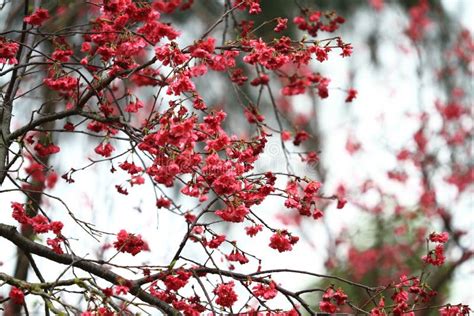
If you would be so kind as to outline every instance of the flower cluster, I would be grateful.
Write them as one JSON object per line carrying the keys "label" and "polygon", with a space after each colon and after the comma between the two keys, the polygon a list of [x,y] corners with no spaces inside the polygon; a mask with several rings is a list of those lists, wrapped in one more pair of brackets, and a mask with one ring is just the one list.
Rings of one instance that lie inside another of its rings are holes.
{"label": "flower cluster", "polygon": [[276,287],[276,283],[272,280],[267,284],[260,283],[252,287],[252,291],[255,296],[257,297],[261,297],[262,299],[269,300],[275,298],[278,293],[278,291]]}
{"label": "flower cluster", "polygon": [[232,4],[241,10],[248,10],[249,14],[257,14],[261,13],[262,10],[260,6],[260,0],[234,0]]}
{"label": "flower cluster", "polygon": [[231,282],[220,284],[214,289],[213,293],[217,295],[216,302],[217,304],[224,307],[231,307],[237,301],[238,297],[234,290],[234,282],[231,281]]}
{"label": "flower cluster", "polygon": [[289,195],[285,201],[285,207],[298,210],[299,214],[305,216],[312,216],[315,220],[323,216],[322,211],[316,207],[316,203],[319,199],[318,192],[321,187],[321,183],[314,181],[309,181],[303,189],[301,189],[300,184],[296,181],[291,181],[287,183],[286,189],[286,193]]}
{"label": "flower cluster", "polygon": [[470,315],[471,309],[466,305],[458,304],[460,305],[448,305],[440,309],[439,312],[441,316],[459,316]]}
{"label": "flower cluster", "polygon": [[4,64],[8,63],[13,65],[18,63],[18,60],[16,59],[16,55],[20,46],[16,43],[12,42],[0,36],[0,64]]}
{"label": "flower cluster", "polygon": [[340,289],[335,290],[332,288],[328,288],[323,295],[319,305],[320,310],[323,312],[331,313],[332,314],[339,310],[338,307],[343,305],[346,304],[348,297],[343,291],[344,290]]}
{"label": "flower cluster", "polygon": [[345,19],[343,17],[339,16],[333,12],[308,11],[302,16],[298,16],[293,19],[293,23],[297,25],[300,30],[307,31],[311,36],[316,37],[319,31],[329,32],[333,32],[340,28],[341,24],[345,23]]}
{"label": "flower cluster", "polygon": [[418,4],[412,7],[409,12],[410,18],[409,25],[405,31],[409,38],[414,41],[418,41],[422,39],[428,26],[431,24],[431,20],[428,17],[429,8],[429,4],[427,0],[421,0]]}
{"label": "flower cluster", "polygon": [[52,247],[53,251],[59,254],[64,253],[61,247],[61,243],[65,240],[61,233],[63,227],[63,223],[58,221],[51,221],[46,217],[44,215],[38,214],[32,217],[27,216],[25,209],[25,205],[17,202],[12,202],[11,206],[12,210],[12,217],[22,225],[30,225],[34,233],[39,234],[50,232],[54,233],[56,235],[55,238],[47,238],[47,244]]}
{"label": "flower cluster", "polygon": [[60,152],[60,147],[53,143],[51,138],[51,134],[47,133],[30,133],[25,139],[27,144],[32,146],[34,151],[41,157],[45,157]]}
{"label": "flower cluster", "polygon": [[225,256],[228,261],[234,262],[238,262],[241,264],[245,264],[249,262],[249,260],[244,253],[238,250],[234,249],[230,254]]}
{"label": "flower cluster", "polygon": [[183,270],[178,270],[177,272],[176,270],[176,275],[167,275],[164,279],[163,281],[168,291],[177,291],[186,285],[192,274],[191,272]]}
{"label": "flower cluster", "polygon": [[149,249],[148,244],[142,240],[141,235],[136,235],[129,233],[125,230],[120,230],[117,236],[117,240],[113,244],[117,251],[122,252],[126,252],[131,254],[134,256],[142,251],[148,251]]}
{"label": "flower cluster", "polygon": [[95,147],[94,151],[99,155],[108,158],[106,157],[110,157],[112,153],[115,149],[109,142],[102,142]]}
{"label": "flower cluster", "polygon": [[[437,295],[436,291],[431,290],[427,285],[422,283],[418,277],[407,278],[405,275],[402,275],[399,282],[395,286],[395,290],[391,298],[393,300],[394,304],[392,312],[395,315],[416,315],[410,310],[411,304],[422,303],[427,303],[432,297]],[[381,300],[378,306],[372,310],[371,314],[375,316],[380,314],[385,306],[385,302]]]}
{"label": "flower cluster", "polygon": [[30,164],[23,169],[26,173],[31,181],[23,183],[22,188],[32,190],[41,190],[46,188],[50,189],[54,188],[56,184],[58,179],[58,175],[55,171],[51,170],[39,162],[33,157],[29,155],[25,155]]}
{"label": "flower cluster", "polygon": [[292,250],[292,246],[296,244],[300,238],[296,236],[292,236],[288,231],[284,230],[280,231],[278,231],[273,234],[270,239],[270,243],[269,246],[274,249],[278,250],[280,253],[283,252]]}
{"label": "flower cluster", "polygon": [[46,86],[51,89],[54,90],[65,93],[66,94],[72,94],[76,91],[74,91],[78,85],[79,81],[77,78],[68,75],[60,74],[56,74],[52,76],[44,79],[43,81]]}
{"label": "flower cluster", "polygon": [[25,17],[24,20],[25,23],[35,26],[41,26],[46,20],[50,18],[49,11],[45,9],[41,8],[37,8],[32,14]]}
{"label": "flower cluster", "polygon": [[439,266],[443,264],[444,263],[446,258],[444,254],[444,244],[448,241],[449,237],[448,233],[446,232],[440,233],[442,234],[434,233],[430,234],[429,239],[430,242],[437,243],[434,250],[430,250],[428,254],[422,258],[425,263],[430,264],[435,266]]}
{"label": "flower cluster", "polygon": [[24,296],[25,296],[22,290],[16,287],[12,287],[9,293],[9,297],[12,301],[14,304],[23,305],[25,301],[24,300]]}

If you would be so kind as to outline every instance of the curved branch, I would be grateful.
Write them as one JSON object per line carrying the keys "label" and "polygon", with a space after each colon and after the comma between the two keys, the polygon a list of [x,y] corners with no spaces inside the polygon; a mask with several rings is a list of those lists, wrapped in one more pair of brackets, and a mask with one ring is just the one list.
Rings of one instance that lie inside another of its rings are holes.
{"label": "curved branch", "polygon": [[[127,280],[126,279],[102,266],[85,260],[75,255],[61,254],[56,253],[49,248],[34,242],[22,236],[16,229],[16,227],[0,223],[0,236],[4,237],[26,252],[28,252],[61,264],[70,265],[81,269],[116,285],[123,284],[123,280]],[[133,282],[131,282],[129,292],[141,300],[157,308],[166,315],[180,315],[180,313],[171,306],[152,295],[144,291],[140,286]]]}

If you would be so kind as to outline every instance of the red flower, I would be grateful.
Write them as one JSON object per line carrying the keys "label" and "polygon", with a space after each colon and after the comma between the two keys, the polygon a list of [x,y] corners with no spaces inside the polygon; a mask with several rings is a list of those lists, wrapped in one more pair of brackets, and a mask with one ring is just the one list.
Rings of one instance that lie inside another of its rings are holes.
{"label": "red flower", "polygon": [[44,22],[46,20],[50,18],[49,11],[45,9],[42,8],[38,8],[37,10],[30,15],[25,17],[24,20],[25,23],[35,26],[41,26]]}
{"label": "red flower", "polygon": [[46,184],[47,188],[52,189],[56,185],[58,178],[58,177],[57,173],[53,171],[54,172],[50,172],[46,178]]}
{"label": "red flower", "polygon": [[289,19],[285,18],[278,17],[277,20],[277,25],[274,29],[275,32],[280,32],[286,29],[287,28],[287,24],[288,20]]}
{"label": "red flower", "polygon": [[171,202],[170,200],[163,197],[160,197],[160,198],[156,200],[156,206],[159,208],[169,208],[171,206]]}
{"label": "red flower", "polygon": [[91,46],[90,42],[83,42],[81,45],[81,51],[84,52],[89,52],[91,48]]}
{"label": "red flower", "polygon": [[455,306],[449,305],[448,305],[444,307],[439,310],[441,316],[453,316],[470,315],[470,310],[469,306],[460,304]]}
{"label": "red flower", "polygon": [[17,64],[18,60],[16,59],[16,55],[20,44],[9,42],[5,39],[2,37],[0,37],[0,64],[6,64],[4,63],[13,64]]}
{"label": "red flower", "polygon": [[435,266],[440,266],[444,263],[446,258],[444,254],[444,247],[442,244],[438,244],[435,248],[435,249],[430,251],[427,255],[422,258],[425,263],[434,265]]}
{"label": "red flower", "polygon": [[52,248],[55,253],[59,254],[63,254],[60,243],[64,241],[63,240],[62,238],[57,237],[53,239],[49,238],[47,240],[47,244]]}
{"label": "red flower", "polygon": [[142,240],[141,235],[136,235],[128,233],[124,230],[120,230],[120,231],[117,235],[117,239],[114,243],[114,247],[121,252],[128,252],[134,256],[140,252],[143,251],[149,250],[148,244]]}
{"label": "red flower", "polygon": [[202,40],[197,43],[190,48],[191,56],[197,58],[208,59],[212,57],[211,53],[214,53],[215,47],[215,39],[213,38],[207,38],[206,40]]}
{"label": "red flower", "polygon": [[259,284],[253,287],[253,292],[257,297],[261,297],[266,300],[269,300],[275,298],[278,293],[277,289],[276,288],[276,283],[272,280],[268,285],[259,283]]}
{"label": "red flower", "polygon": [[316,209],[314,210],[312,215],[315,220],[319,219],[319,218],[323,217],[324,214],[323,213],[320,209]]}
{"label": "red flower", "polygon": [[110,157],[112,152],[115,150],[113,146],[109,143],[101,143],[95,148],[95,152],[100,155],[104,157]]}
{"label": "red flower", "polygon": [[60,147],[59,147],[56,145],[51,143],[47,145],[46,146],[41,143],[37,143],[34,147],[35,151],[39,154],[38,155],[43,157],[46,156],[57,153],[60,151]]}
{"label": "red flower", "polygon": [[350,88],[347,92],[347,96],[345,100],[345,102],[352,102],[357,96],[357,92],[358,94],[357,90]]}
{"label": "red flower", "polygon": [[267,85],[270,79],[268,75],[266,74],[260,73],[259,76],[251,81],[250,83],[252,86]]}
{"label": "red flower", "polygon": [[259,231],[262,231],[263,227],[263,225],[255,225],[253,226],[245,227],[246,233],[248,235],[251,237],[256,236]]}
{"label": "red flower", "polygon": [[131,175],[136,174],[143,171],[143,168],[135,165],[134,163],[130,163],[126,161],[119,165],[120,168],[126,171]]}
{"label": "red flower", "polygon": [[118,286],[114,286],[115,293],[118,295],[123,294],[124,294],[124,295],[128,293],[129,289],[129,287],[120,285],[116,285]]}
{"label": "red flower", "polygon": [[174,77],[169,85],[167,92],[169,95],[173,94],[177,96],[184,92],[193,91],[195,90],[195,85],[190,79],[189,73],[180,73]]}
{"label": "red flower", "polygon": [[288,251],[292,250],[292,246],[298,242],[299,238],[300,237],[294,236],[292,236],[285,230],[281,231],[278,231],[271,236],[269,246],[274,249],[278,250],[280,252]]}
{"label": "red flower", "polygon": [[304,192],[304,193],[308,195],[312,195],[316,193],[321,187],[321,183],[316,181],[312,181],[305,187]]}
{"label": "red flower", "polygon": [[238,297],[233,288],[234,286],[234,282],[230,281],[232,282],[224,283],[219,285],[214,289],[213,293],[217,295],[216,303],[224,307],[230,307],[237,301]]}
{"label": "red flower", "polygon": [[118,193],[125,195],[128,195],[128,191],[125,187],[124,189],[121,185],[115,185],[115,187]]}
{"label": "red flower", "polygon": [[23,305],[24,303],[24,294],[22,290],[16,287],[12,287],[9,294],[9,298],[11,299],[14,304]]}
{"label": "red flower", "polygon": [[331,313],[331,314],[335,313],[337,309],[336,305],[335,305],[328,301],[321,301],[319,304],[320,309],[322,312]]}
{"label": "red flower", "polygon": [[238,262],[241,264],[245,264],[249,262],[248,258],[246,257],[244,253],[239,252],[239,251],[234,249],[230,254],[225,256],[228,261],[237,262]]}
{"label": "red flower", "polygon": [[338,310],[337,306],[344,305],[346,302],[348,297],[347,296],[342,290],[343,289],[339,289],[335,292],[333,288],[328,288],[322,297],[322,300],[319,305],[322,312],[334,313]]}
{"label": "red flower", "polygon": [[38,214],[29,220],[30,225],[32,225],[34,233],[44,233],[48,232],[50,228],[49,221],[45,216]]}
{"label": "red flower", "polygon": [[447,242],[449,238],[449,234],[446,232],[444,232],[439,234],[437,233],[431,233],[429,236],[429,240],[432,242],[445,243]]}
{"label": "red flower", "polygon": [[301,144],[303,142],[309,139],[309,134],[305,131],[298,131],[293,142],[294,145],[297,146]]}
{"label": "red flower", "polygon": [[257,109],[251,105],[250,110],[248,108],[244,109],[244,114],[248,122],[251,123],[263,122],[265,118],[264,117],[263,115],[259,113]]}
{"label": "red flower", "polygon": [[128,104],[125,108],[125,112],[134,113],[139,112],[137,111],[141,108],[143,108],[143,103],[139,100],[138,99],[134,102],[132,102]]}
{"label": "red flower", "polygon": [[314,51],[315,49],[316,59],[321,63],[327,60],[328,60],[328,52],[332,51],[331,50],[331,49],[326,47],[324,48],[318,47],[320,46],[315,46]]}
{"label": "red flower", "polygon": [[249,212],[248,208],[247,208],[243,205],[241,205],[237,207],[231,206],[229,207],[224,210],[219,210],[215,211],[215,214],[220,217],[225,221],[232,222],[243,222],[245,218],[245,217]]}
{"label": "red flower", "polygon": [[54,234],[59,235],[61,234],[61,231],[63,227],[64,226],[62,222],[56,221],[52,221],[54,222],[50,222],[50,229]]}
{"label": "red flower", "polygon": [[213,248],[213,249],[217,248],[225,241],[226,237],[225,235],[216,235],[209,241],[208,246],[209,248]]}
{"label": "red flower", "polygon": [[420,151],[423,153],[425,153],[428,142],[428,140],[425,135],[424,132],[423,128],[421,128],[414,134],[413,138],[415,141],[418,147],[419,151]]}
{"label": "red flower", "polygon": [[258,2],[257,3],[256,1],[252,3],[250,7],[249,12],[251,14],[258,14],[262,12],[260,11],[262,11],[260,6]]}
{"label": "red flower", "polygon": [[337,209],[341,209],[344,208],[345,204],[346,206],[347,201],[346,199],[341,197],[342,198],[338,198],[337,205]]}
{"label": "red flower", "polygon": [[130,182],[132,186],[135,185],[139,185],[144,184],[145,180],[142,176],[136,175],[138,176],[133,176],[131,180],[130,181]]}
{"label": "red flower", "polygon": [[285,130],[281,132],[281,138],[283,141],[287,141],[291,139],[291,133],[288,131]]}
{"label": "red flower", "polygon": [[148,40],[154,44],[158,43],[162,38],[166,37],[170,40],[174,40],[179,36],[179,32],[175,30],[169,25],[153,20],[140,27],[137,31],[137,33],[141,34]]}
{"label": "red flower", "polygon": [[23,224],[27,224],[29,219],[26,215],[24,208],[24,204],[23,204],[16,202],[12,202],[11,205],[12,210],[13,208],[12,217],[20,223]]}
{"label": "red flower", "polygon": [[113,294],[113,290],[110,286],[109,288],[102,289],[102,293],[107,297],[111,297]]}
{"label": "red flower", "polygon": [[187,271],[181,270],[179,270],[175,273],[177,274],[176,276],[172,275],[167,275],[164,281],[163,282],[165,283],[167,290],[169,290],[176,291],[185,286],[192,275],[192,273]]}
{"label": "red flower", "polygon": [[248,79],[248,77],[244,75],[244,73],[242,69],[238,68],[238,69],[233,70],[231,76],[231,81],[239,85],[243,85]]}
{"label": "red flower", "polygon": [[61,49],[57,49],[52,53],[51,57],[54,61],[63,62],[68,62],[70,58],[73,54],[73,51],[70,49],[63,50]]}
{"label": "red flower", "polygon": [[69,76],[61,76],[63,77],[55,78],[45,78],[43,81],[47,87],[48,87],[53,90],[59,91],[63,91],[67,92],[72,91],[77,87],[79,81],[77,78]]}
{"label": "red flower", "polygon": [[187,223],[191,223],[190,224],[195,222],[196,220],[196,215],[193,214],[189,212],[187,212],[184,216]]}

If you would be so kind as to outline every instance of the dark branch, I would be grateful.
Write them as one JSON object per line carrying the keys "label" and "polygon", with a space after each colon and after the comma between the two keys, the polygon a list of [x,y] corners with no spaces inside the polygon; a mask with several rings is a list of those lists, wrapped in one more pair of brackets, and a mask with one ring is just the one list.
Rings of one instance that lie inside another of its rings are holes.
{"label": "dark branch", "polygon": [[[26,252],[31,253],[58,263],[76,267],[112,283],[118,285],[122,284],[126,279],[102,266],[88,261],[75,255],[61,254],[56,253],[47,247],[34,242],[24,237],[18,232],[14,226],[0,224],[0,236],[4,237]],[[167,315],[180,315],[179,312],[169,305],[141,289],[136,283],[132,282],[129,291],[139,299],[159,309],[159,310]]]}

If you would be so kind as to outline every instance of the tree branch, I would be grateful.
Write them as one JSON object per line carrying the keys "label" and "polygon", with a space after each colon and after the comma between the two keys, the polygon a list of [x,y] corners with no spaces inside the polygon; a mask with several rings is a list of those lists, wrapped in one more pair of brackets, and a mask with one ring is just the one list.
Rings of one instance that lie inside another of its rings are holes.
{"label": "tree branch", "polygon": [[[0,223],[0,236],[4,237],[26,252],[31,253],[58,263],[68,265],[74,266],[116,285],[123,284],[123,280],[127,280],[126,279],[102,266],[88,261],[75,255],[61,254],[56,253],[49,248],[34,242],[22,236],[16,229],[16,227]],[[133,282],[131,282],[131,286],[129,292],[141,300],[157,308],[166,315],[180,315],[180,313],[171,306],[152,295],[144,291],[140,286]]]}

